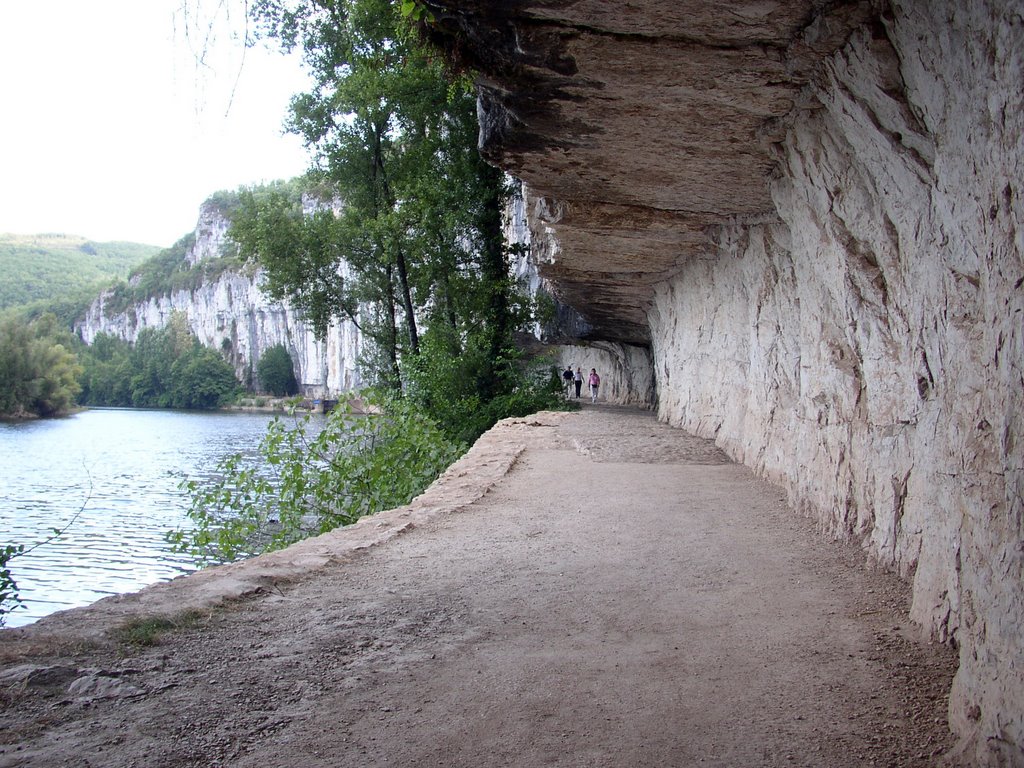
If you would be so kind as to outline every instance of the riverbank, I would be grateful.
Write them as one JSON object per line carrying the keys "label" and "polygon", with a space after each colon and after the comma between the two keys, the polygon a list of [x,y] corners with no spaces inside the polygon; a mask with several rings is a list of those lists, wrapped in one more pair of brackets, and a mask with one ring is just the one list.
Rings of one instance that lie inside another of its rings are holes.
{"label": "riverbank", "polygon": [[[340,401],[336,399],[313,399],[294,396],[281,398],[269,396],[247,396],[241,398],[236,402],[226,406],[221,410],[261,413],[327,413]],[[348,399],[349,407],[353,413],[362,414],[370,412],[371,407],[362,397],[354,396]]]}
{"label": "riverbank", "polygon": [[[860,551],[821,539],[810,524],[787,509],[779,491],[727,460],[713,444],[657,423],[649,413],[589,404],[581,413],[549,413],[501,422],[414,503],[252,561],[210,570],[44,619],[29,628],[0,632],[0,688],[5,720],[0,766],[105,765],[211,766],[520,765],[935,765],[952,744],[945,724],[945,702],[956,657],[945,648],[923,643],[906,617],[906,585],[863,567]],[[128,643],[124,628],[145,617],[170,617],[178,626],[147,647]]]}

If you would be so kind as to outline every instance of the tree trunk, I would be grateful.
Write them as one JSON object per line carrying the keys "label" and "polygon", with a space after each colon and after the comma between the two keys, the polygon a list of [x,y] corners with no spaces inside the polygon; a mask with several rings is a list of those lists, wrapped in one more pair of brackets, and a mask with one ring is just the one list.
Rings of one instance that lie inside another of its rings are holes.
{"label": "tree trunk", "polygon": [[394,300],[394,291],[393,268],[389,263],[386,267],[387,289],[384,296],[387,326],[386,325],[387,341],[385,345],[391,372],[391,376],[387,385],[399,392],[402,386],[398,354],[398,335],[396,314],[397,310]]}
{"label": "tree trunk", "polygon": [[487,382],[483,382],[482,393],[491,397],[499,394],[501,387],[494,365],[501,357],[510,335],[509,278],[509,266],[504,247],[501,218],[503,205],[501,172],[481,161],[480,172],[487,193],[480,216],[479,229],[483,237],[483,248],[481,254],[481,272],[487,291],[486,330],[486,341],[491,372]]}
{"label": "tree trunk", "polygon": [[[394,257],[398,275],[399,287],[405,315],[405,319],[411,352],[415,355],[419,355],[419,336],[411,293],[407,264],[403,248],[399,244],[395,249]],[[373,176],[376,188],[379,190],[378,215],[383,208],[390,212],[394,210],[394,201],[387,178],[382,145],[382,137],[387,125],[377,125],[375,129],[373,150],[374,158]]]}

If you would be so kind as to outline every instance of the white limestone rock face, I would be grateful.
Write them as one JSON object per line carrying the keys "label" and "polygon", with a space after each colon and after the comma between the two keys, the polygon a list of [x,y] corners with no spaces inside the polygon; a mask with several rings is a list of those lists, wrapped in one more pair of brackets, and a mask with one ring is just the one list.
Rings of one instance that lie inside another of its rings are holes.
{"label": "white limestone rock face", "polygon": [[781,176],[770,187],[777,215],[719,227],[705,255],[687,260],[676,277],[657,287],[650,317],[661,418],[716,439],[732,456],[788,487],[793,504],[816,516],[836,536],[859,538],[871,556],[914,580],[912,614],[934,637],[959,644],[962,658],[951,699],[951,723],[979,764],[1024,765],[1024,271],[1021,188],[1024,137],[1024,29],[1021,3],[896,2],[886,36],[862,29],[829,62],[813,90],[815,108],[795,116],[780,149]]}
{"label": "white limestone rock face", "polygon": [[[98,297],[76,329],[88,345],[102,332],[133,342],[143,328],[163,328],[173,312],[183,312],[200,343],[219,351],[231,362],[240,380],[244,381],[250,365],[254,371],[259,359],[268,348],[281,343],[291,356],[301,391],[309,397],[328,398],[361,386],[357,363],[361,340],[358,329],[350,321],[331,325],[324,341],[320,343],[299,315],[287,305],[269,300],[260,289],[261,272],[257,270],[226,271],[192,290],[180,290],[157,296],[118,312],[108,312],[109,292]],[[193,245],[186,257],[189,265],[219,257],[229,245],[226,239],[228,223],[214,206],[206,205],[201,211]]]}
{"label": "white limestone rock face", "polygon": [[187,265],[191,267],[201,262],[213,260],[223,255],[225,250],[234,248],[227,236],[230,224],[221,207],[215,203],[208,201],[201,206],[194,234],[194,244],[188,251],[186,258]]}

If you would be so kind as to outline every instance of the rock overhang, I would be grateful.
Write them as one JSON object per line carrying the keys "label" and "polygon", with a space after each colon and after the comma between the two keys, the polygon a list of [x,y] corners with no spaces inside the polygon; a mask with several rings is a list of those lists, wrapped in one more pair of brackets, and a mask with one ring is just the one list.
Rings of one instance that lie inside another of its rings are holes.
{"label": "rock overhang", "polygon": [[803,93],[824,57],[836,50],[855,29],[876,17],[869,2],[746,0],[725,4],[692,0],[647,0],[623,4],[594,0],[518,0],[496,3],[479,0],[430,0],[434,20],[425,33],[462,65],[477,73],[482,151],[489,160],[526,182],[531,195],[543,199],[544,227],[557,241],[557,253],[538,266],[560,300],[578,310],[591,327],[590,338],[647,344],[650,340],[646,317],[654,286],[690,259],[709,251],[710,234],[720,225],[772,212],[769,182],[776,170],[772,144],[782,139],[786,118],[804,102]]}

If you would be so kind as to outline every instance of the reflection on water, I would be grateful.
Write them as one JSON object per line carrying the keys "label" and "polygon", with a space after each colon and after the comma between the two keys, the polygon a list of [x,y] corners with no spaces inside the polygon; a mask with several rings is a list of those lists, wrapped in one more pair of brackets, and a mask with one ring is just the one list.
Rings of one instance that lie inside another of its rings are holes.
{"label": "reflection on water", "polygon": [[55,540],[11,562],[11,569],[27,607],[7,616],[7,626],[24,625],[57,610],[88,604],[104,596],[125,592],[190,571],[195,567],[187,558],[171,553],[163,537],[166,530],[187,525],[187,496],[177,488],[182,477],[209,475],[222,455],[255,450],[272,417],[264,414],[216,413],[122,409],[94,409],[67,418],[0,424],[0,544],[33,544],[46,539],[54,528],[61,528],[82,510],[68,530]]}

